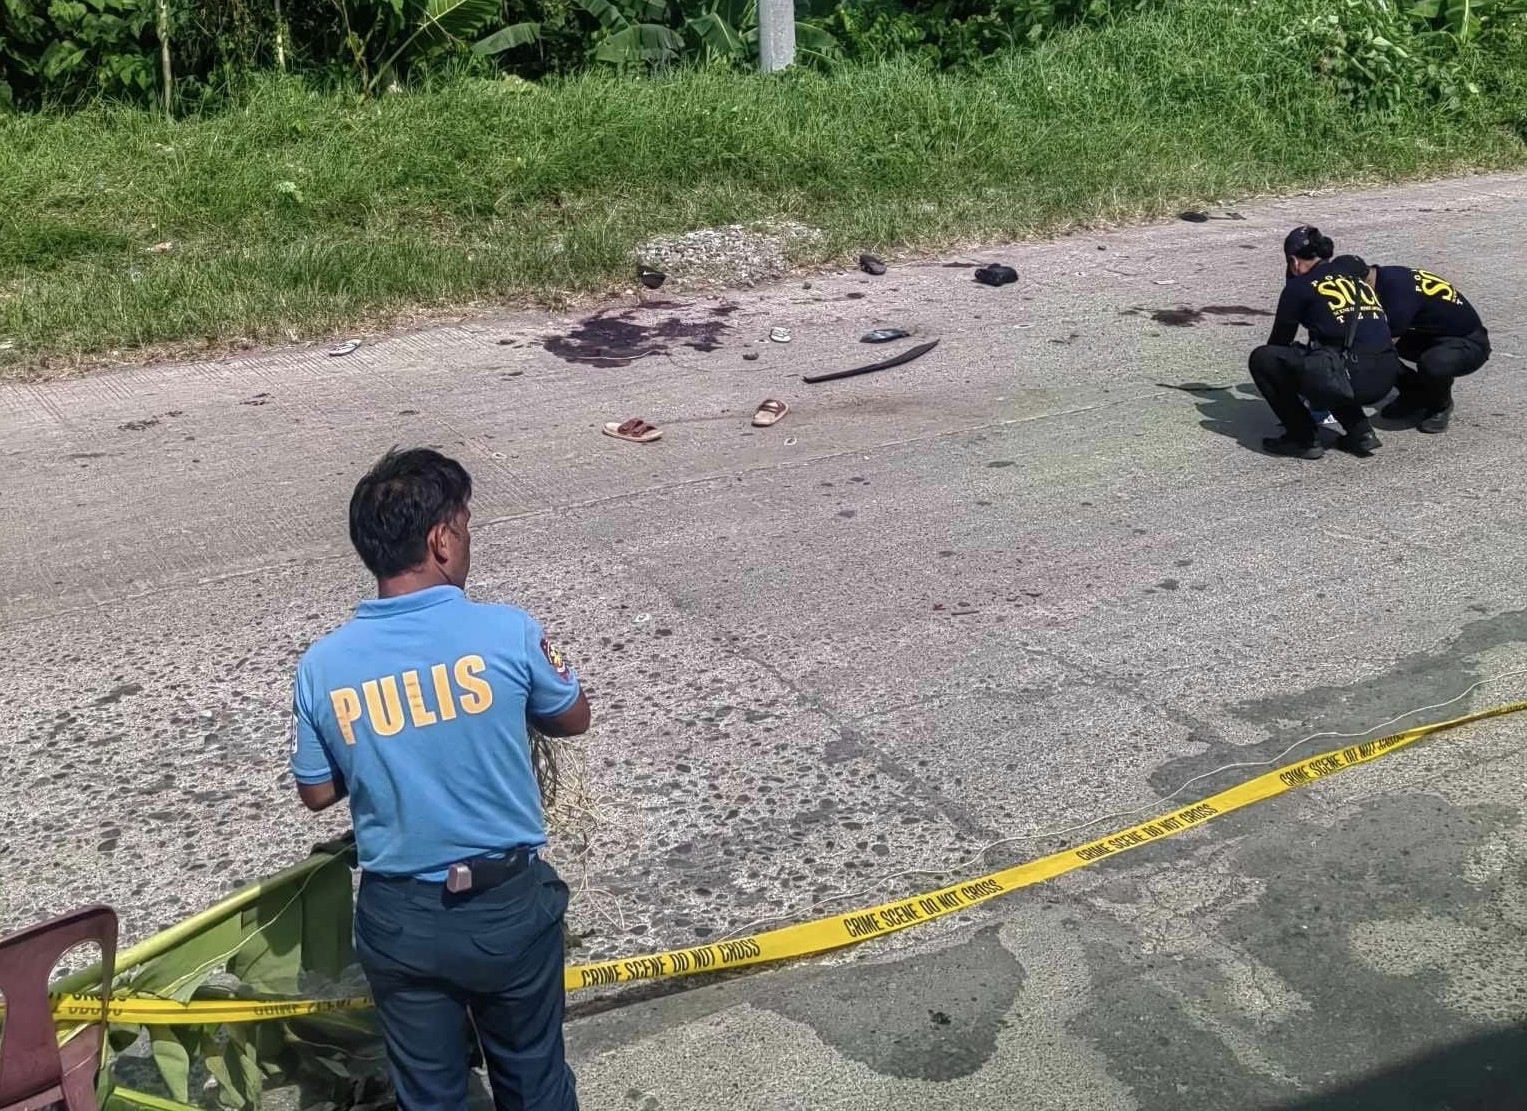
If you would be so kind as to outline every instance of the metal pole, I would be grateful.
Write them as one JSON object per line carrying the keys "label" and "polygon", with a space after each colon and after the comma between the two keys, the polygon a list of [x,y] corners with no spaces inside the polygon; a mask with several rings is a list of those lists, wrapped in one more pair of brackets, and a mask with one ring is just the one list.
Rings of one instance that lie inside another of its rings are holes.
{"label": "metal pole", "polygon": [[794,0],[758,0],[760,63],[761,72],[771,73],[788,67],[794,63],[796,50]]}

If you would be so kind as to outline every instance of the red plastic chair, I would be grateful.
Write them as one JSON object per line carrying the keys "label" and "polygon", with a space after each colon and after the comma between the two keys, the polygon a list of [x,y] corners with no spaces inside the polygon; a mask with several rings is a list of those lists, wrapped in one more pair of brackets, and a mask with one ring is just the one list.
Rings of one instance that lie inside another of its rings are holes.
{"label": "red plastic chair", "polygon": [[[4,1025],[0,1035],[0,1111],[32,1111],[62,1103],[71,1111],[97,1111],[96,1080],[101,1061],[118,935],[118,917],[109,906],[84,907],[0,939],[0,991],[5,1003]],[[61,1046],[48,992],[50,976],[61,957],[76,946],[93,941],[101,946],[102,1020],[87,1026]]]}

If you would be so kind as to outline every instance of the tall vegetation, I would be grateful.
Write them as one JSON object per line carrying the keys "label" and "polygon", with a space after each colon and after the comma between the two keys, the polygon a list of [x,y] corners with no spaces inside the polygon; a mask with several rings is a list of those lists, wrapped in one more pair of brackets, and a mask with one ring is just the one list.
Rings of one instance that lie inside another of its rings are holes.
{"label": "tall vegetation", "polygon": [[[193,111],[182,97],[177,119],[119,103],[94,103],[77,112],[0,112],[0,372],[45,354],[74,355],[163,344],[319,335],[398,312],[490,299],[535,301],[622,288],[634,249],[652,237],[711,226],[788,218],[825,230],[825,239],[796,261],[810,265],[845,251],[1024,237],[1079,223],[1130,220],[1233,194],[1521,164],[1527,132],[1527,66],[1500,65],[1477,40],[1465,46],[1463,102],[1454,112],[1414,89],[1390,109],[1342,97],[1330,83],[1362,76],[1336,68],[1320,0],[1159,0],[1151,10],[1040,36],[1035,44],[946,72],[912,56],[848,62],[765,77],[719,63],[645,77],[601,61],[537,82],[430,74],[392,65],[408,93],[360,99],[358,77],[336,92],[305,76],[255,76],[226,110]],[[406,38],[366,45],[370,82]]]}
{"label": "tall vegetation", "polygon": [[[0,0],[0,106],[74,105],[101,97],[189,109],[234,89],[260,70],[286,70],[370,96],[401,86],[411,75],[446,62],[533,79],[597,66],[648,72],[685,64],[753,65],[757,56],[757,0],[218,0]],[[1340,91],[1369,107],[1385,107],[1420,95],[1453,106],[1479,90],[1472,68],[1482,56],[1527,67],[1522,27],[1527,0],[1332,0],[1287,33],[1319,44],[1322,71]],[[987,59],[1034,42],[1056,28],[1103,22],[1168,0],[796,0],[797,38],[804,64],[911,57],[941,70],[980,67]]]}

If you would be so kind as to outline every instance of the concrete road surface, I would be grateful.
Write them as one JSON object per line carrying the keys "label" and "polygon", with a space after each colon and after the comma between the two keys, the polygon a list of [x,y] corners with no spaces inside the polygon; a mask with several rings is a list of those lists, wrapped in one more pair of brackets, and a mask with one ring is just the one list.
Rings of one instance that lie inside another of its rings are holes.
{"label": "concrete road surface", "polygon": [[[390,444],[435,444],[463,459],[476,479],[474,593],[537,611],[586,679],[598,722],[586,745],[586,794],[559,845],[584,959],[640,954],[917,892],[1139,821],[1190,778],[1189,799],[1249,776],[1307,734],[1436,718],[1527,695],[1527,668],[1523,277],[1527,277],[1527,179],[1518,175],[1253,204],[1236,220],[1164,225],[963,254],[873,277],[851,272],[728,297],[682,297],[564,317],[516,316],[375,341],[340,359],[317,348],[0,389],[3,634],[0,927],[96,898],[116,903],[135,938],[286,862],[344,823],[300,811],[283,763],[290,672],[303,646],[342,620],[367,585],[346,541],[343,510],[356,476]],[[1527,714],[1467,729],[969,913],[823,960],[676,993],[578,997],[569,1038],[588,1108],[763,1111],[857,1107],[1158,1109],[1527,1107]],[[1462,387],[1451,433],[1387,432],[1375,458],[1285,462],[1252,450],[1273,425],[1243,369],[1281,286],[1281,236],[1307,220],[1372,260],[1428,266],[1459,283],[1491,325],[1495,359]],[[904,367],[822,386],[799,379],[894,352],[857,341],[882,324],[942,340],[936,351]],[[600,424],[632,415],[661,424],[663,441],[638,447],[599,436]],[[1020,270],[1017,286],[986,289],[958,264],[997,259]],[[750,429],[752,407],[772,395],[794,410],[774,429]]]}

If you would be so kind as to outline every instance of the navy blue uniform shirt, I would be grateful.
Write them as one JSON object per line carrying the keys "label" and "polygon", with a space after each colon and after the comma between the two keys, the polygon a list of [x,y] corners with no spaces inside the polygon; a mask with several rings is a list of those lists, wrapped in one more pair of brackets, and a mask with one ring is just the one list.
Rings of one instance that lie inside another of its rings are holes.
{"label": "navy blue uniform shirt", "polygon": [[1483,329],[1482,321],[1473,307],[1450,282],[1426,271],[1400,266],[1379,266],[1376,291],[1387,313],[1394,336],[1398,337],[1408,332],[1447,337],[1465,337]]}
{"label": "navy blue uniform shirt", "polygon": [[1349,324],[1356,313],[1358,323],[1351,351],[1358,355],[1378,354],[1392,347],[1390,324],[1378,294],[1361,278],[1347,273],[1330,262],[1322,262],[1303,276],[1291,276],[1286,282],[1279,300],[1268,345],[1287,346],[1293,342],[1300,326],[1305,327],[1311,341],[1323,347],[1342,348],[1345,343]]}

